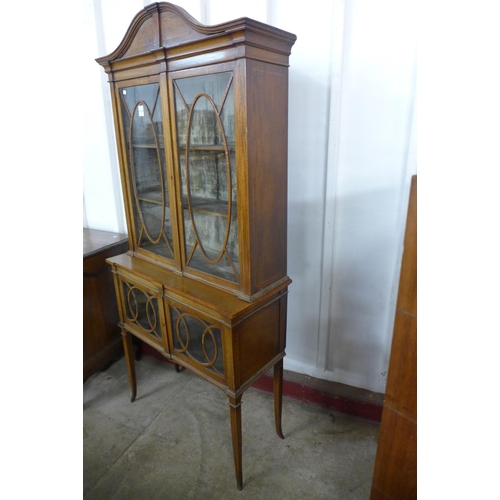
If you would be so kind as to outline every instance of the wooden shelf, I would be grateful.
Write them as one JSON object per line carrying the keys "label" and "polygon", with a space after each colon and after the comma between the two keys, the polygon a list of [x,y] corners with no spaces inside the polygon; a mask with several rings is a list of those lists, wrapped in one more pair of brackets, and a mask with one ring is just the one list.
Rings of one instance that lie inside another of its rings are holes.
{"label": "wooden shelf", "polygon": [[[226,147],[223,145],[194,145],[189,147],[188,151],[212,152],[217,152],[217,153],[226,151]],[[228,145],[227,150],[231,152],[235,151],[235,145]],[[186,145],[179,145],[179,149],[186,152]]]}
{"label": "wooden shelf", "polygon": [[[208,199],[199,197],[191,197],[191,207],[193,212],[222,217],[228,217],[227,209],[228,205],[228,201]],[[237,219],[237,202],[231,202],[231,219]],[[187,198],[183,196],[182,206],[184,210],[189,210]]]}
{"label": "wooden shelf", "polygon": [[157,190],[152,190],[150,191],[145,191],[141,193],[138,193],[138,198],[140,201],[144,201],[149,203],[161,205],[163,200],[166,208],[169,208],[169,200],[168,196],[163,197],[161,192]]}
{"label": "wooden shelf", "polygon": [[164,144],[160,143],[158,144],[132,144],[132,147],[136,148],[151,149],[156,149],[164,147]]}

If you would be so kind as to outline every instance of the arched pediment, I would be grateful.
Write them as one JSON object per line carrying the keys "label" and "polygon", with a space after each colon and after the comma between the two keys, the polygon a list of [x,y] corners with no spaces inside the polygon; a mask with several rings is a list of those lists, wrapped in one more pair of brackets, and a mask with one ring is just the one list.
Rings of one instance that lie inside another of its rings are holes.
{"label": "arched pediment", "polygon": [[[245,17],[211,26],[203,25],[180,7],[167,2],[157,2],[147,6],[134,17],[124,37],[116,49],[111,53],[95,60],[109,72],[114,67],[123,67],[122,59],[126,65],[135,58],[146,57],[150,59],[149,63],[158,56],[151,56],[155,51],[164,50],[167,58],[172,51],[172,58],[187,57],[209,50],[212,52],[216,38],[221,40],[221,47],[235,47],[241,44],[256,47],[258,51],[263,46],[267,52],[274,52],[287,61],[292,46],[296,39],[295,35],[279,29]],[[212,47],[201,48],[198,43],[205,39]]]}
{"label": "arched pediment", "polygon": [[147,6],[134,17],[124,37],[116,49],[108,55],[98,58],[97,63],[110,62],[135,56],[163,47],[169,47],[204,37],[221,31],[221,28],[205,26],[197,21],[181,7],[165,2],[157,2]]}

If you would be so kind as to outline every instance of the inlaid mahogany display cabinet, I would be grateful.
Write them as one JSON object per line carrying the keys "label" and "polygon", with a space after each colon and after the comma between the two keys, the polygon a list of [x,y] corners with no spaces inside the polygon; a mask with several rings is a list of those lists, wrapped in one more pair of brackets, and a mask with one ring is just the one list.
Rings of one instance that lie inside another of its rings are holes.
{"label": "inlaid mahogany display cabinet", "polygon": [[132,340],[134,335],[159,351],[178,367],[182,365],[223,390],[228,398],[237,487],[242,489],[241,395],[263,374],[274,367],[274,399],[276,431],[280,437],[283,366],[285,351],[287,291],[291,281],[287,275],[287,166],[288,72],[289,56],[296,37],[290,33],[245,17],[213,26],[202,25],[181,8],[165,2],[148,5],[135,16],[117,50],[97,60],[109,76],[129,240],[128,253],[108,259],[113,271],[123,338],[132,391],[132,402],[137,395]]}

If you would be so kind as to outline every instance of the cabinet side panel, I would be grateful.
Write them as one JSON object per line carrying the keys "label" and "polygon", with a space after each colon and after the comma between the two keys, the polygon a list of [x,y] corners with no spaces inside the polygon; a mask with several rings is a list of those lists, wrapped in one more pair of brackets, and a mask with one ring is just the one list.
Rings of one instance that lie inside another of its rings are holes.
{"label": "cabinet side panel", "polygon": [[280,301],[278,300],[273,302],[265,308],[258,311],[243,322],[238,328],[238,340],[240,376],[240,383],[243,384],[280,353]]}
{"label": "cabinet side panel", "polygon": [[286,276],[287,250],[287,150],[288,100],[288,68],[250,60],[247,63],[248,148],[248,173],[250,209],[250,254],[252,274],[252,293],[259,291]]}

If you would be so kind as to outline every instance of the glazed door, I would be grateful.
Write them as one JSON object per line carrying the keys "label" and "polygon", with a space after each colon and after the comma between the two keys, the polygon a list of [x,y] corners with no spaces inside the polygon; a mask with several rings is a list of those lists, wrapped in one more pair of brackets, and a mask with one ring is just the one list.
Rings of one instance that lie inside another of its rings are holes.
{"label": "glazed door", "polygon": [[173,265],[175,260],[173,229],[170,203],[171,193],[166,167],[165,148],[170,143],[165,138],[160,91],[160,82],[153,82],[145,84],[125,86],[118,89],[118,97],[124,142],[126,170],[125,174],[127,179],[130,217],[134,251],[137,255]]}
{"label": "glazed door", "polygon": [[168,331],[170,336],[171,353],[173,357],[181,361],[192,369],[203,374],[211,379],[219,386],[225,382],[226,369],[224,359],[224,340],[225,326],[217,320],[208,316],[201,312],[193,309],[170,298],[165,298],[165,309],[167,313],[167,323],[169,327]]}
{"label": "glazed door", "polygon": [[169,348],[165,318],[164,305],[161,296],[161,288],[147,282],[127,273],[120,272],[115,277],[115,284],[122,327],[126,330],[162,352],[169,353]]}
{"label": "glazed door", "polygon": [[222,71],[216,73],[197,75],[183,73],[172,75],[171,86],[175,108],[175,127],[177,138],[177,169],[180,186],[183,238],[181,245],[183,270],[188,274],[202,275],[207,274],[223,282],[229,282],[231,287],[236,288],[240,281],[238,234],[237,189],[235,142],[234,71]]}

